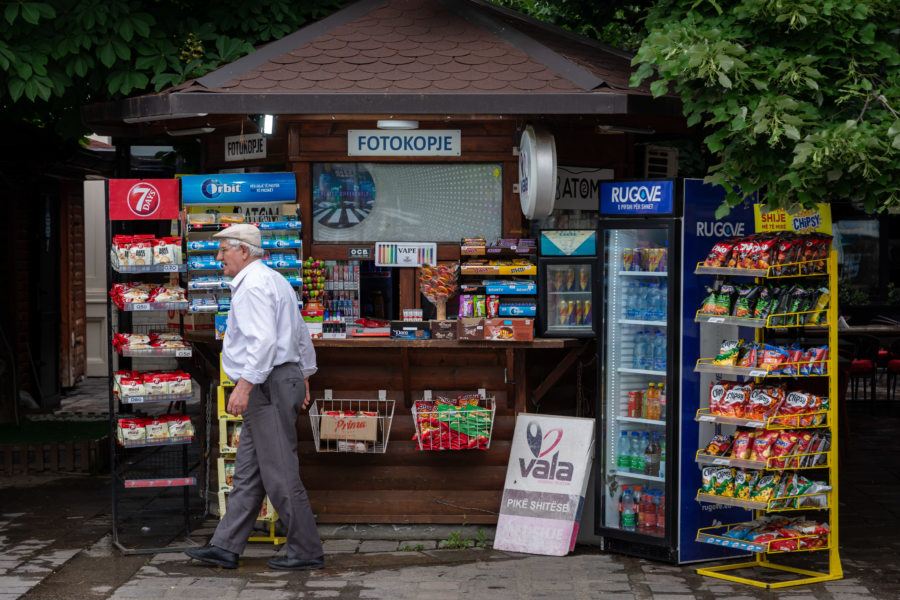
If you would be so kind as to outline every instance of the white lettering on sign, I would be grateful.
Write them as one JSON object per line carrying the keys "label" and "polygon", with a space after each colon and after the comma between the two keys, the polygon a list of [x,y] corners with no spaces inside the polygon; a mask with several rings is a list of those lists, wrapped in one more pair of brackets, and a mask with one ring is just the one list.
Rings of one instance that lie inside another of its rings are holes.
{"label": "white lettering on sign", "polygon": [[709,222],[697,221],[696,234],[699,237],[714,237],[719,238],[740,236],[744,235],[744,223],[714,222]]}
{"label": "white lettering on sign", "polygon": [[387,132],[379,130],[349,130],[348,135],[348,156],[461,156],[461,130],[423,130]]}
{"label": "white lettering on sign", "polygon": [[656,185],[651,186],[612,187],[612,203],[658,203],[662,201],[662,186]]}
{"label": "white lettering on sign", "polygon": [[226,162],[257,159],[263,158],[267,158],[267,141],[264,135],[257,134],[247,135],[229,136],[224,138],[225,155],[224,158]]}

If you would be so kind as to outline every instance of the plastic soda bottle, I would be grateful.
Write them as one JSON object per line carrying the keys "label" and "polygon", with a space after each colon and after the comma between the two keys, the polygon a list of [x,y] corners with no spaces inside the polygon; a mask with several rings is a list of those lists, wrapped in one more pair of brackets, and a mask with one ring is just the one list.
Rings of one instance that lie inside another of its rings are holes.
{"label": "plastic soda bottle", "polygon": [[660,495],[657,506],[657,528],[661,533],[665,531],[666,520],[665,515],[665,498],[664,493],[660,492]]}
{"label": "plastic soda bottle", "polygon": [[635,507],[633,497],[627,488],[628,487],[623,486],[622,498],[621,503],[622,508],[621,523],[621,529],[628,531],[634,531],[636,527],[636,520]]}
{"label": "plastic soda bottle", "polygon": [[666,383],[662,382],[660,385],[660,410],[659,419],[665,421],[666,419],[666,398],[667,392],[666,387]]}
{"label": "plastic soda bottle", "polygon": [[631,494],[634,505],[635,517],[635,524],[637,525],[640,520],[640,501],[642,494],[642,487],[639,485],[633,485],[631,489]]}
{"label": "plastic soda bottle", "polygon": [[660,446],[659,475],[660,478],[665,478],[666,466],[666,446],[665,435],[661,435]]}
{"label": "plastic soda bottle", "polygon": [[659,473],[660,452],[655,433],[649,438],[649,440],[644,450],[644,468],[643,473],[647,475],[655,476]]}
{"label": "plastic soda bottle", "polygon": [[655,502],[655,498],[656,490],[644,492],[644,498],[641,507],[641,517],[645,527],[649,531],[655,530],[657,526],[657,506]]}
{"label": "plastic soda bottle", "polygon": [[628,438],[628,432],[623,430],[621,433],[618,445],[617,464],[618,471],[627,472],[631,469],[631,444]]}

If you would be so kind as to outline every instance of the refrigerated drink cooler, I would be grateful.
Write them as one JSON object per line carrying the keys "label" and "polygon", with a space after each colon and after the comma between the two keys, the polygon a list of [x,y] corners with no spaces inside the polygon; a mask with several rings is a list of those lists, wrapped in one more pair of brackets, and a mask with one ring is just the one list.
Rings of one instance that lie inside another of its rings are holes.
{"label": "refrigerated drink cooler", "polygon": [[595,299],[595,287],[597,263],[597,251],[596,230],[541,230],[538,247],[539,297],[539,336],[544,337],[567,337],[590,338],[596,336]]}
{"label": "refrigerated drink cooler", "polygon": [[[703,236],[725,194],[697,180],[663,180],[632,182],[611,182],[601,185],[601,216],[597,236],[599,246],[594,311],[598,325],[598,398],[596,407],[598,454],[595,461],[594,530],[605,550],[676,563],[735,556],[734,550],[696,542],[697,529],[715,521],[737,522],[748,514],[742,509],[724,507],[714,513],[703,511],[695,498],[700,485],[700,469],[695,461],[699,428],[694,419],[701,396],[701,382],[692,368],[699,353],[699,329],[692,319],[702,298],[693,279],[694,266],[705,257],[714,240]],[[749,211],[736,209],[726,221],[734,223],[733,229],[753,227]]]}

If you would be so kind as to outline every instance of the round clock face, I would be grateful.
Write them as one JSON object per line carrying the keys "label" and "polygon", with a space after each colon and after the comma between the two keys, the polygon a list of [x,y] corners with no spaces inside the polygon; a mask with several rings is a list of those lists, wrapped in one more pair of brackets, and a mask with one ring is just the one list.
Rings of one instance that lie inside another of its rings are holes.
{"label": "round clock face", "polygon": [[524,215],[529,219],[545,217],[552,211],[555,199],[556,185],[556,154],[554,137],[545,130],[528,125],[520,137],[519,152],[519,190],[521,207]]}

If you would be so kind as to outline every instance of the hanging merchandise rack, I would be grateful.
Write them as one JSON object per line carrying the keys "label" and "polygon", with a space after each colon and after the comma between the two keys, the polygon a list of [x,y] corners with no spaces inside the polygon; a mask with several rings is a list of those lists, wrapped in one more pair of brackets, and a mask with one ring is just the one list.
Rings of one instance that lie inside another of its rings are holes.
{"label": "hanging merchandise rack", "polygon": [[337,452],[382,454],[386,451],[394,412],[394,400],[387,399],[387,390],[378,390],[378,399],[338,399],[333,397],[332,389],[325,389],[324,398],[315,400],[309,410],[310,421],[317,452]]}
{"label": "hanging merchandise rack", "polygon": [[[754,328],[756,342],[760,347],[774,336],[787,337],[826,335],[828,355],[809,360],[796,360],[796,355],[776,365],[732,366],[712,358],[699,359],[695,372],[744,377],[760,386],[803,388],[804,384],[827,387],[828,397],[818,399],[818,405],[804,408],[801,402],[812,395],[802,391],[769,414],[728,414],[727,399],[711,386],[710,401],[723,402],[717,409],[702,407],[697,413],[696,422],[714,424],[718,433],[722,426],[738,427],[731,443],[727,435],[717,433],[709,448],[697,450],[696,461],[704,471],[704,487],[696,495],[697,502],[743,507],[754,511],[754,521],[701,528],[695,540],[753,553],[753,560],[697,569],[702,575],[765,588],[774,589],[840,579],[843,575],[839,554],[837,397],[837,252],[830,250],[827,258],[760,269],[739,269],[698,265],[695,274],[757,278],[758,283],[766,279],[824,278],[832,300],[825,309],[792,313],[780,312],[758,320],[722,315],[697,314],[696,321],[703,324],[726,324]],[[817,571],[792,565],[791,556],[809,553],[826,556],[827,568]],[[814,448],[800,449],[801,443],[780,454],[764,450],[783,438],[782,449],[801,439],[808,444],[821,444]],[[715,445],[721,434],[731,450],[718,451]],[[744,444],[749,438],[754,452],[747,456],[745,446],[736,444],[739,436]],[[808,326],[814,312],[821,315],[812,326]],[[743,394],[744,381],[733,388]],[[792,406],[787,417],[778,412]]]}
{"label": "hanging merchandise rack", "polygon": [[[178,183],[173,180],[110,180],[106,186],[106,243],[110,250],[106,273],[109,294],[107,308],[110,454],[111,458],[112,542],[124,555],[182,551],[199,545],[190,536],[192,519],[205,513],[205,502],[201,509],[191,499],[190,488],[196,486],[199,477],[209,474],[204,460],[209,448],[200,448],[208,430],[201,409],[198,423],[186,413],[195,395],[190,374],[167,365],[193,354],[190,345],[184,342],[181,322],[170,319],[167,311],[186,309],[182,278],[185,271],[181,236],[176,233]],[[142,216],[135,212],[133,201],[142,194],[165,195],[175,217]],[[162,236],[130,233],[160,225],[168,231]],[[117,360],[119,371],[113,371]]]}

